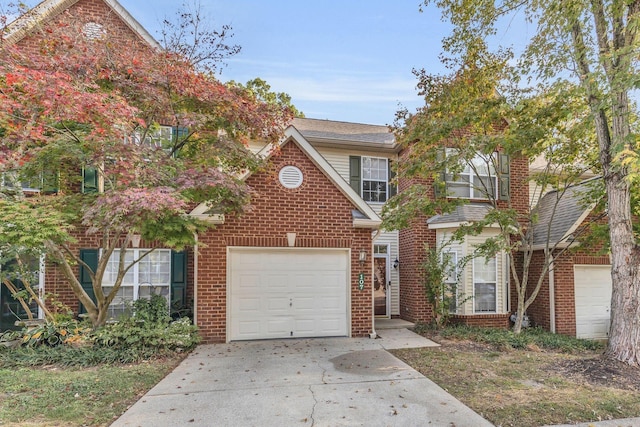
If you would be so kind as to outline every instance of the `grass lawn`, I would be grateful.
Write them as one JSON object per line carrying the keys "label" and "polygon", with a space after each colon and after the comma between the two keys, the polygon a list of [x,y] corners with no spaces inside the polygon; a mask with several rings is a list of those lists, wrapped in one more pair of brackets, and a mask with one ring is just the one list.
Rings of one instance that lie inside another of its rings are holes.
{"label": "grass lawn", "polygon": [[[601,357],[602,350],[575,347],[577,340],[569,339],[554,349],[532,342],[515,349],[503,343],[492,343],[474,336],[443,336],[437,333],[422,331],[424,335],[442,345],[438,348],[408,349],[393,351],[395,355],[419,371],[497,426],[511,426],[524,427],[551,424],[566,424],[633,417],[640,417],[640,370],[618,362],[606,360]],[[547,339],[557,340],[557,336],[548,335]],[[508,336],[510,332],[502,331],[503,336]]]}
{"label": "grass lawn", "polygon": [[110,424],[169,372],[184,358],[184,354],[175,357],[159,359],[149,362],[126,365],[105,365],[89,368],[76,368],[51,366],[35,368],[0,369],[0,425],[39,426],[105,426]]}

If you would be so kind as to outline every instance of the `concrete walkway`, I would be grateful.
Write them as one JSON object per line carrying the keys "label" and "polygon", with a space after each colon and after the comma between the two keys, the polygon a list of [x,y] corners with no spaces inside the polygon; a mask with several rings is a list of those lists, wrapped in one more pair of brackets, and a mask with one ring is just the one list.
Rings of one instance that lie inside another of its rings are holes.
{"label": "concrete walkway", "polygon": [[488,422],[421,374],[389,353],[384,349],[432,346],[436,344],[405,329],[378,330],[379,339],[332,338],[258,341],[200,346],[171,373],[144,396],[114,423],[114,427],[129,426],[279,426],[492,426]]}

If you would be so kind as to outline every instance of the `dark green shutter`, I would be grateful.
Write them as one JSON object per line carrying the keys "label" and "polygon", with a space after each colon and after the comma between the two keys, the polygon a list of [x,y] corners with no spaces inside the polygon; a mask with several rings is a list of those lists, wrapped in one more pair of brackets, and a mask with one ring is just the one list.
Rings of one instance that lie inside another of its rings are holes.
{"label": "dark green shutter", "polygon": [[171,312],[177,311],[185,308],[186,304],[187,269],[187,261],[186,252],[178,252],[172,251],[171,264]]}
{"label": "dark green shutter", "polygon": [[[97,268],[99,251],[96,249],[80,249],[80,258],[94,273]],[[81,264],[80,267],[80,275],[79,279],[83,289],[91,298],[95,303],[95,296],[91,277],[85,266]],[[80,303],[79,314],[87,313],[85,307]]]}
{"label": "dark green shutter", "polygon": [[361,196],[361,156],[349,156],[349,170],[350,170],[349,174],[350,178],[349,182],[351,187],[357,194]]}
{"label": "dark green shutter", "polygon": [[[446,185],[446,170],[443,169],[439,174],[439,181],[437,180],[434,181],[434,192],[435,198],[445,197],[447,192]],[[444,168],[445,165],[446,155],[445,149],[438,149],[436,155],[437,167],[441,167]]]}
{"label": "dark green shutter", "polygon": [[82,185],[82,193],[94,193],[98,192],[98,172],[96,168],[90,167],[85,167],[82,171],[82,176],[83,180]]}
{"label": "dark green shutter", "polygon": [[499,153],[499,199],[504,201],[509,200],[510,194],[510,160],[508,154]]}
{"label": "dark green shutter", "polygon": [[393,169],[392,165],[392,161],[390,158],[388,161],[388,169],[389,185],[388,183],[389,193],[388,198],[390,198],[396,195],[397,193],[397,186],[396,184],[392,182],[396,175],[394,170]]}
{"label": "dark green shutter", "polygon": [[58,192],[59,184],[59,174],[57,171],[45,170],[44,169],[42,177],[42,185],[41,192],[45,194],[50,194]]}

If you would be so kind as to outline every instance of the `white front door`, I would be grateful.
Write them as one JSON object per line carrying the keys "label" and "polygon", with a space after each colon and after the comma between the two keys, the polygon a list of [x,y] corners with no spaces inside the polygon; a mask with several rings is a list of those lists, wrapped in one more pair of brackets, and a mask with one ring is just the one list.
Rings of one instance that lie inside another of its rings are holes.
{"label": "white front door", "polygon": [[228,248],[228,311],[227,328],[229,341],[274,338],[288,338],[338,336],[348,336],[350,267],[349,249],[264,248]]}
{"label": "white front door", "polygon": [[609,330],[610,320],[610,308],[612,288],[611,279],[611,267],[607,265],[574,265],[574,282],[576,322],[576,335],[578,338],[595,339],[607,339]]}

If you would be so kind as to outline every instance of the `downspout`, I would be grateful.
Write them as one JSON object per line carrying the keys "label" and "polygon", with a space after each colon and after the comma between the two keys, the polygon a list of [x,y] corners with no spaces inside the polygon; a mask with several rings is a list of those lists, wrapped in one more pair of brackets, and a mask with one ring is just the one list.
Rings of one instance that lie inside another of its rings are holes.
{"label": "downspout", "polygon": [[555,303],[555,284],[554,259],[552,254],[549,254],[549,273],[548,271],[549,279],[549,298],[550,320],[550,331],[555,334],[556,328]]}
{"label": "downspout", "polygon": [[375,233],[372,238],[371,245],[371,249],[370,253],[372,254],[372,258],[370,274],[371,280],[371,309],[373,314],[372,319],[372,333],[369,335],[371,339],[377,338],[377,333],[375,327],[375,299],[373,282],[374,272],[374,264],[373,260],[374,250],[374,244],[375,240],[379,237],[381,233],[380,229],[377,229]]}
{"label": "downspout", "polygon": [[198,299],[198,251],[198,234],[194,232],[194,237],[195,243],[193,247],[194,255],[194,288],[193,293],[194,291],[193,314],[193,324],[195,325],[199,324],[197,322],[198,315],[197,317]]}
{"label": "downspout", "polygon": [[[45,257],[46,256],[42,255],[39,260],[38,289],[38,295],[39,299],[43,302],[45,301]],[[44,319],[45,317],[42,307],[38,303],[38,319]]]}

